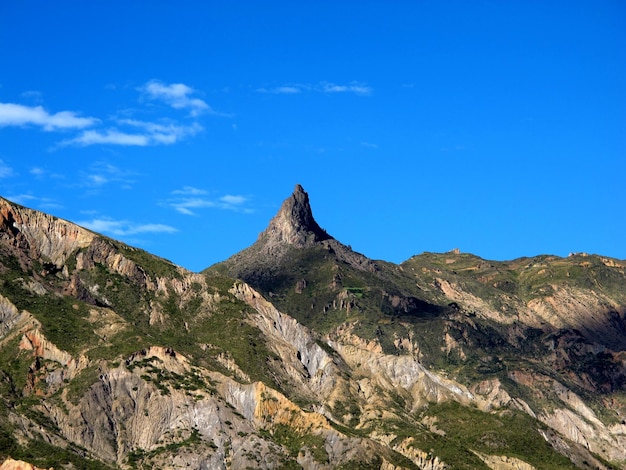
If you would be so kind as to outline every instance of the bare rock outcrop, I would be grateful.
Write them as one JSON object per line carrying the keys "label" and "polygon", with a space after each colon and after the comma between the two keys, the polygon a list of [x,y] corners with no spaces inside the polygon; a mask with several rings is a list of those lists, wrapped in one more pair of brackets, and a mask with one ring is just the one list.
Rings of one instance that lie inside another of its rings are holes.
{"label": "bare rock outcrop", "polygon": [[87,247],[96,235],[92,232],[70,222],[36,211],[13,204],[0,197],[0,232],[3,236],[12,238],[11,242],[13,246],[28,250],[31,258],[36,259],[43,258],[48,260],[57,267],[61,267],[69,255],[77,249]]}
{"label": "bare rock outcrop", "polygon": [[334,358],[318,344],[318,340],[309,329],[298,323],[295,319],[278,311],[274,306],[248,285],[243,283],[236,283],[231,291],[235,296],[255,309],[258,314],[251,318],[255,326],[259,328],[268,340],[268,346],[274,350],[283,360],[283,365],[289,373],[292,379],[298,383],[303,391],[312,391],[316,399],[322,399],[330,395],[337,384],[339,367]]}
{"label": "bare rock outcrop", "polygon": [[408,392],[412,409],[416,409],[426,403],[453,400],[463,403],[469,403],[475,399],[466,387],[454,381],[441,376],[427,369],[415,358],[411,355],[391,355],[383,353],[382,348],[374,343],[365,343],[361,340],[355,342],[349,341],[353,336],[346,331],[342,331],[328,343],[340,354],[343,359],[359,376],[364,377],[359,383],[361,392],[367,398],[376,399],[377,395],[374,391],[378,389],[391,391],[399,389]]}
{"label": "bare rock outcrop", "polygon": [[[11,458],[7,458],[0,466],[0,470],[47,470],[35,466],[29,463],[19,460],[15,460]],[[53,470],[52,468],[48,470]]]}
{"label": "bare rock outcrop", "polygon": [[332,238],[319,226],[313,217],[309,201],[308,195],[304,190],[301,185],[297,184],[292,195],[284,201],[276,216],[271,220],[266,230],[260,234],[259,241],[263,240],[270,252],[275,247],[284,244],[293,245],[297,247],[301,247],[310,246],[316,242]]}
{"label": "bare rock outcrop", "polygon": [[431,455],[415,447],[413,438],[407,438],[394,446],[394,450],[395,450],[408,458],[421,470],[444,470],[450,468],[443,461],[436,456]]}
{"label": "bare rock outcrop", "polygon": [[241,279],[250,284],[254,284],[272,275],[289,251],[293,249],[300,250],[315,247],[320,248],[356,269],[363,271],[375,272],[379,269],[376,263],[330,236],[314,219],[307,194],[299,183],[295,188],[293,194],[284,201],[279,210],[266,229],[260,233],[256,242],[248,248],[234,255],[222,263],[229,275]]}
{"label": "bare rock outcrop", "polygon": [[[535,411],[538,419],[573,442],[592,452],[612,461],[626,461],[626,436],[622,431],[622,427],[607,426],[599,419],[592,409],[588,407],[579,396],[559,382],[547,376],[519,371],[512,371],[508,376],[513,380],[533,390],[536,396],[551,400],[553,407]],[[555,399],[559,402],[562,406],[554,407]]]}
{"label": "bare rock outcrop", "polygon": [[490,469],[495,470],[536,470],[535,467],[519,459],[514,457],[494,455],[489,455],[477,452],[474,452]]}
{"label": "bare rock outcrop", "polygon": [[22,328],[28,325],[32,325],[36,322],[28,312],[22,311],[20,312],[12,302],[4,296],[0,295],[0,339],[1,339],[12,330]]}

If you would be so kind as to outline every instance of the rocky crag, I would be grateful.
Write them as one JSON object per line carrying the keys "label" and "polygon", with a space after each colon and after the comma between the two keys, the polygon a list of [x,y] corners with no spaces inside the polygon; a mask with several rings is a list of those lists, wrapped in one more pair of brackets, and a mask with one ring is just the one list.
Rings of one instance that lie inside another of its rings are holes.
{"label": "rocky crag", "polygon": [[262,468],[499,469],[626,468],[626,278],[624,261],[578,254],[565,259],[545,256],[496,263],[458,252],[418,255],[399,265],[369,259],[331,237],[314,220],[307,193],[298,185],[254,245],[202,273],[191,273],[164,260],[64,221],[0,199],[0,417],[0,459],[6,466],[31,464],[41,468]]}

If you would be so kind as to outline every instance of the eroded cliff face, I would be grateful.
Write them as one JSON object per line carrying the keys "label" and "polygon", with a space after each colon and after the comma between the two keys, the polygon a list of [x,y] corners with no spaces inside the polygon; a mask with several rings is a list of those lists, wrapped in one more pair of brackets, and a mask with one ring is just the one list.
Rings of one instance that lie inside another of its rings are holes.
{"label": "eroded cliff face", "polygon": [[320,346],[321,338],[299,323],[294,319],[280,312],[257,292],[245,283],[235,283],[231,291],[237,297],[252,307],[256,313],[250,319],[267,338],[269,346],[281,359],[282,366],[293,383],[310,398],[320,401],[328,399],[334,393],[345,388],[346,384],[340,378],[340,372],[346,369],[345,363],[337,356],[333,356]]}
{"label": "eroded cliff face", "polygon": [[35,322],[33,318],[26,312],[20,312],[14,304],[10,302],[10,300],[0,294],[0,339],[6,335],[10,331],[14,329],[19,329],[25,327],[29,323]]}
{"label": "eroded cliff face", "polygon": [[31,259],[44,259],[51,263],[57,268],[62,267],[68,256],[77,249],[87,247],[94,239],[95,234],[74,224],[40,212],[20,207],[0,197],[0,234],[9,244],[26,252]]}
{"label": "eroded cliff face", "polygon": [[[390,396],[400,393],[407,397],[406,412],[426,403],[453,399],[467,404],[475,399],[463,386],[426,370],[413,357],[385,355],[379,346],[365,343],[356,336],[344,332],[322,347],[323,339],[276,309],[249,286],[237,281],[230,290],[253,308],[246,320],[259,327],[281,361],[277,374],[283,374],[282,381],[294,387],[291,392],[321,405],[305,411],[280,392],[260,382],[242,383],[232,377],[192,365],[186,357],[169,348],[151,347],[124,358],[115,367],[106,361],[75,357],[49,342],[36,324],[29,330],[12,333],[20,335],[19,349],[32,357],[31,373],[23,393],[48,396],[37,408],[53,421],[60,435],[46,431],[47,439],[58,444],[72,442],[88,450],[93,457],[122,466],[128,465],[137,459],[155,466],[167,465],[169,469],[205,466],[212,468],[274,468],[291,456],[290,450],[276,441],[295,439],[302,442],[296,461],[308,468],[333,468],[342,462],[381,460],[381,465],[390,465],[394,455],[401,455],[422,468],[446,468],[444,463],[413,445],[395,443],[395,436],[387,434],[384,439],[351,437],[337,430],[333,424],[358,420],[364,428],[382,418],[399,418],[403,409],[389,409]],[[337,412],[337,403],[351,400],[358,404],[353,416]],[[13,421],[24,437],[30,436],[30,422],[14,416]],[[75,384],[73,388],[60,388],[64,381]],[[361,377],[355,384],[349,379],[350,375]]]}
{"label": "eroded cliff face", "polygon": [[[259,382],[243,384],[225,375],[192,366],[185,357],[168,348],[154,347],[134,354],[113,369],[103,361],[89,362],[83,369],[85,383],[82,390],[63,389],[60,395],[42,384],[58,383],[59,376],[72,381],[76,376],[76,361],[70,355],[51,346],[37,329],[23,333],[20,347],[33,356],[33,364],[41,360],[55,361],[61,365],[61,373],[55,368],[32,384],[26,393],[49,395],[37,408],[53,421],[60,435],[46,431],[47,439],[60,445],[65,441],[79,445],[89,451],[92,456],[125,467],[136,459],[159,468],[246,468],[275,468],[291,456],[289,448],[276,444],[274,436],[280,440],[301,439],[304,450],[296,456],[308,468],[334,468],[340,463],[355,460],[373,459],[382,451],[378,444],[367,439],[349,437],[333,428],[329,419],[316,411],[304,411],[279,392]],[[31,422],[11,414],[18,433],[25,437],[31,436]]]}

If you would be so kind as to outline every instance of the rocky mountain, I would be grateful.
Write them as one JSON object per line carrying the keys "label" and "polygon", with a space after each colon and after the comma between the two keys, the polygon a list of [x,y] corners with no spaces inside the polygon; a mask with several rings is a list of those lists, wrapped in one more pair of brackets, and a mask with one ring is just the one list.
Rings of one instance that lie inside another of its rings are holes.
{"label": "rocky mountain", "polygon": [[314,219],[307,193],[298,185],[254,245],[201,273],[192,273],[158,257],[48,215],[0,199],[0,460],[6,468],[246,468],[507,469],[626,468],[626,262],[601,256],[577,254],[564,259],[548,255],[497,263],[462,253],[422,253],[399,265],[371,260],[331,237]]}

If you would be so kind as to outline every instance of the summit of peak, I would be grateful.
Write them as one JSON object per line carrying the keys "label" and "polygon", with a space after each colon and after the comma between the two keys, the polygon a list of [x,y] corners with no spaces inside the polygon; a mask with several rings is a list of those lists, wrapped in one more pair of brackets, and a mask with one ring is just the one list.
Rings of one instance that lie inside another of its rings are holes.
{"label": "summit of peak", "polygon": [[308,195],[304,189],[300,184],[296,184],[293,193],[282,203],[281,207],[276,215],[270,222],[268,228],[260,235],[274,242],[285,243],[301,247],[320,241],[332,238],[318,225],[313,216]]}

